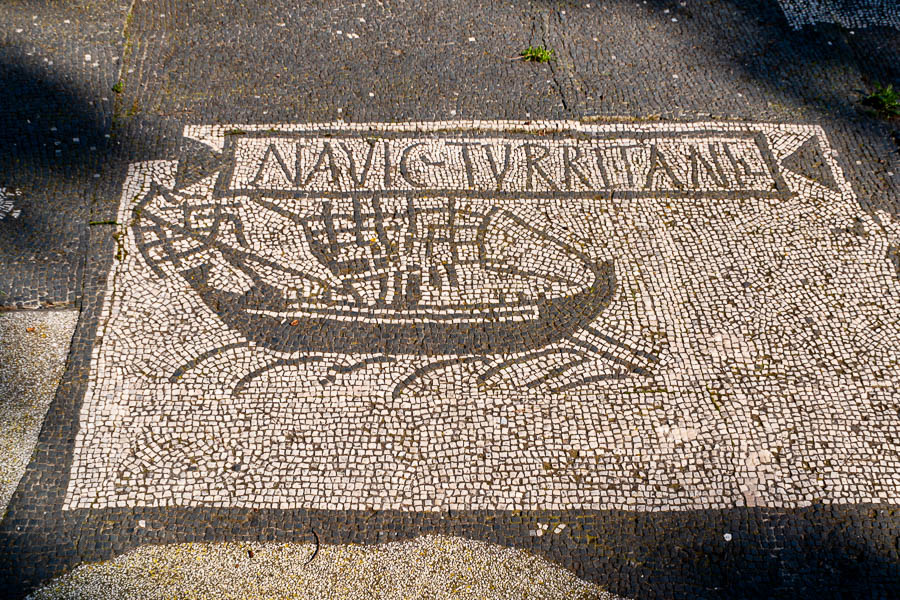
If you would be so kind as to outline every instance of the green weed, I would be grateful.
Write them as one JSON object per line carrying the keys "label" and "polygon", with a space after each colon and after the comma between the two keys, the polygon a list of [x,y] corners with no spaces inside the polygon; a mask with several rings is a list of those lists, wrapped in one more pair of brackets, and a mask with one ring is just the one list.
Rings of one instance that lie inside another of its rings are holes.
{"label": "green weed", "polygon": [[554,59],[554,50],[548,49],[542,45],[540,46],[529,46],[520,53],[520,57],[524,60],[532,62],[546,63]]}
{"label": "green weed", "polygon": [[862,103],[865,106],[871,108],[881,116],[886,118],[900,116],[900,93],[894,90],[892,84],[883,87],[880,83],[875,83],[875,90],[863,98]]}

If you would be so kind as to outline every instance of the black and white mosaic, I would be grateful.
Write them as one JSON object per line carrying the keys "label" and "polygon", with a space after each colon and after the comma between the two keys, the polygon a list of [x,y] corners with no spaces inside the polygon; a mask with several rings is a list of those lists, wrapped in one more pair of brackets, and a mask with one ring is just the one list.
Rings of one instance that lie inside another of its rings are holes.
{"label": "black and white mosaic", "polygon": [[149,507],[432,511],[455,510],[676,510],[897,502],[900,461],[896,457],[900,283],[890,257],[900,238],[891,221],[862,214],[820,127],[715,123],[599,125],[553,122],[188,126],[181,157],[132,164],[122,194],[115,259],[107,281],[63,506],[65,510]]}
{"label": "black and white mosaic", "polygon": [[895,0],[778,0],[790,26],[795,29],[799,29],[805,25],[820,23],[831,23],[847,28],[860,28],[884,26],[900,29],[900,7]]}
{"label": "black and white mosaic", "polygon": [[7,218],[16,219],[21,215],[21,210],[16,206],[15,199],[21,195],[21,191],[16,189],[8,189],[0,186],[0,221]]}

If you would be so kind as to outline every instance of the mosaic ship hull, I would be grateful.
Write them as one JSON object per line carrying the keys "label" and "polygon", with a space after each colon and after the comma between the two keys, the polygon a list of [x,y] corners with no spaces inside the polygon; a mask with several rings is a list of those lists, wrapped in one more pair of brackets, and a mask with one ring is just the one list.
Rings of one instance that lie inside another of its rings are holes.
{"label": "mosaic ship hull", "polygon": [[208,266],[202,266],[185,273],[185,277],[207,305],[228,325],[256,344],[281,352],[326,352],[375,354],[450,355],[490,354],[520,352],[542,347],[571,334],[589,324],[609,305],[614,287],[613,267],[611,261],[591,266],[595,276],[594,283],[574,294],[556,298],[543,297],[513,305],[466,307],[457,306],[392,308],[381,306],[358,306],[350,305],[291,307],[285,305],[280,291],[262,283],[240,296],[211,286]]}

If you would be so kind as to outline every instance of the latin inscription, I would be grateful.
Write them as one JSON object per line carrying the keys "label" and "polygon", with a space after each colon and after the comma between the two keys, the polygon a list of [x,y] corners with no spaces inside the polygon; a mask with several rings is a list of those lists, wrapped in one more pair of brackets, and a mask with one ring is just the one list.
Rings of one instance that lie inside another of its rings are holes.
{"label": "latin inscription", "polygon": [[241,137],[232,143],[236,166],[227,185],[230,191],[449,190],[552,192],[568,191],[623,192],[747,191],[774,192],[780,186],[760,138],[720,136],[697,137],[647,137],[574,140],[439,138],[435,139],[407,138],[398,139],[301,137]]}

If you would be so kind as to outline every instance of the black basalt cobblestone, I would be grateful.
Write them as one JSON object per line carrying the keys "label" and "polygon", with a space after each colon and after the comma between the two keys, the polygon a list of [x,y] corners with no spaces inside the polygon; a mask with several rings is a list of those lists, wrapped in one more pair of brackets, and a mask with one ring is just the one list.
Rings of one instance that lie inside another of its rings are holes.
{"label": "black basalt cobblestone", "polygon": [[0,19],[4,24],[0,39],[0,189],[17,192],[12,199],[16,215],[0,219],[0,308],[29,308],[75,304],[79,299],[91,206],[97,195],[99,179],[109,147],[114,94],[110,89],[115,81],[121,59],[121,23],[126,9],[124,2],[83,2],[70,4],[9,2],[0,7]]}

